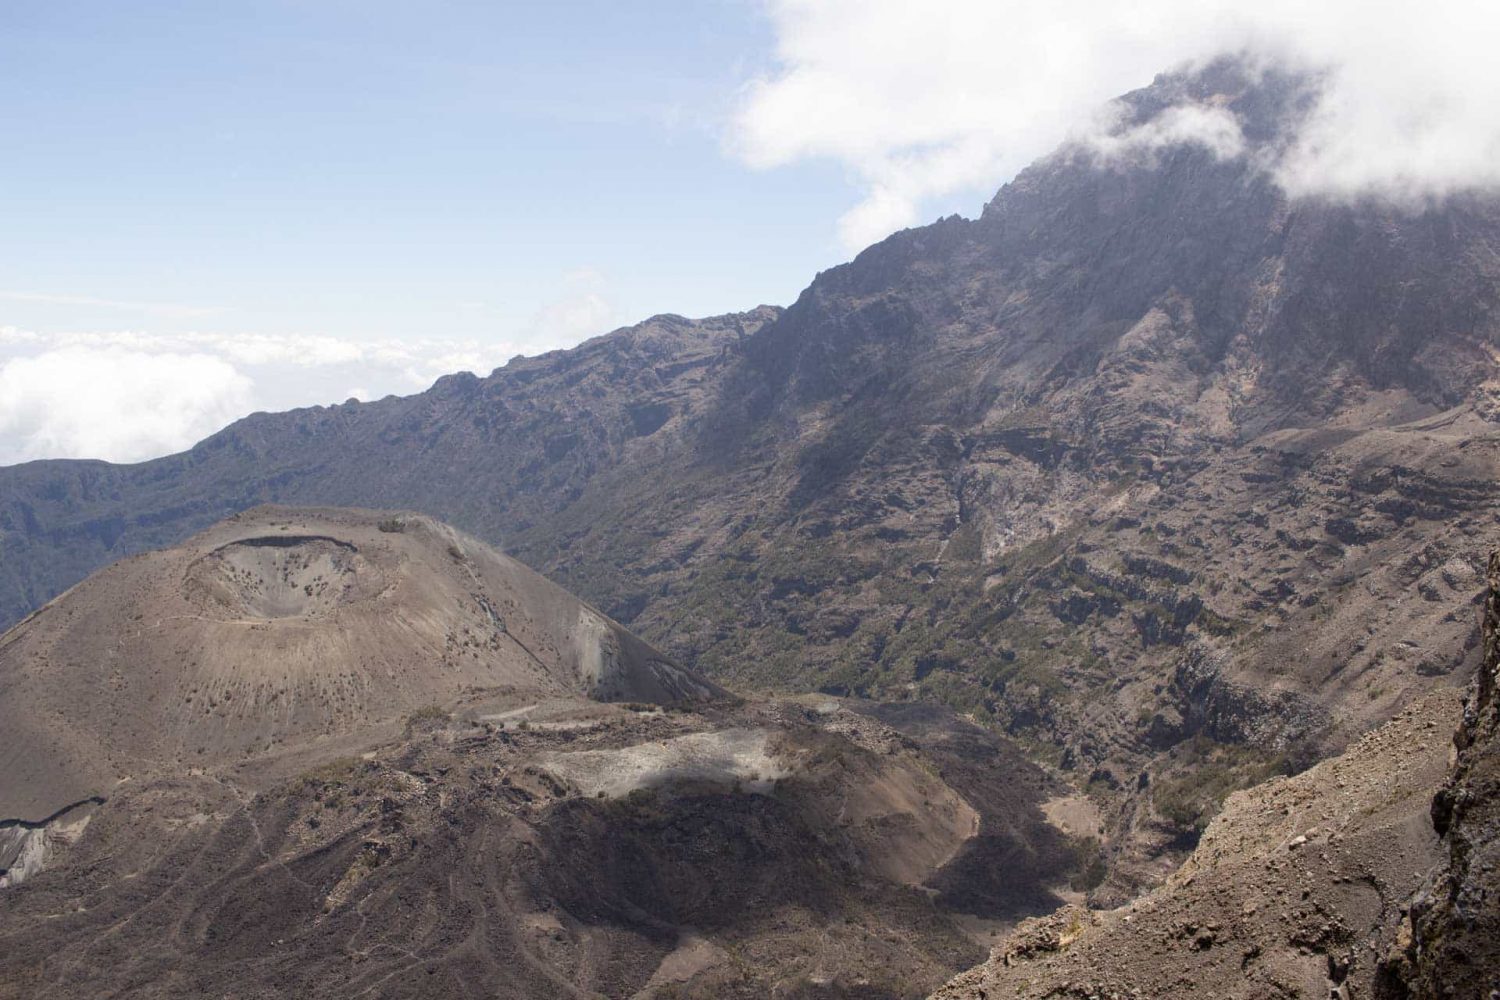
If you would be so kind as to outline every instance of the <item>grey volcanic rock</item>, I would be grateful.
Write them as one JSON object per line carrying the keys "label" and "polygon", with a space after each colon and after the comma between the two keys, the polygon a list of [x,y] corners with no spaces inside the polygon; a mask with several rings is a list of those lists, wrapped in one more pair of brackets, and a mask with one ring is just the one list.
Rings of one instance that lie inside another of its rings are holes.
{"label": "grey volcanic rock", "polygon": [[1446,784],[1437,792],[1432,805],[1432,821],[1442,837],[1443,861],[1412,900],[1402,921],[1401,946],[1388,959],[1382,995],[1393,998],[1448,998],[1492,996],[1500,986],[1500,740],[1500,587],[1500,554],[1491,555],[1488,570],[1489,595],[1484,607],[1484,658],[1466,702],[1462,723],[1454,737],[1459,757]]}
{"label": "grey volcanic rock", "polygon": [[[96,724],[111,711],[130,724],[108,748],[124,774],[100,796],[36,822],[0,822],[0,997],[447,997],[609,997],[920,996],[983,957],[985,944],[1013,921],[1056,908],[1097,852],[1049,818],[1070,790],[1004,739],[930,706],[918,713],[815,696],[774,702],[725,699],[661,705],[591,701],[569,668],[542,679],[504,651],[466,642],[386,676],[379,668],[402,654],[450,604],[446,573],[418,566],[382,594],[377,617],[348,611],[374,599],[359,586],[308,592],[294,616],[281,574],[329,577],[318,546],[290,534],[274,553],[244,553],[245,528],[277,530],[281,521],[225,527],[186,563],[214,642],[212,663],[172,661],[182,631],[157,648],[174,676],[190,666],[253,682],[287,669],[340,681],[380,655],[364,701],[389,703],[419,685],[437,699],[392,724],[327,709],[330,732],[297,732],[297,713],[253,703],[253,683],[217,691],[223,711],[203,713],[228,740],[249,732],[287,734],[240,752],[209,751],[179,759],[148,754],[196,727],[169,703],[155,720],[132,707],[155,683],[151,661],[128,656],[101,686],[87,662],[52,676],[74,700],[68,722]],[[349,657],[306,663],[275,658],[271,643],[347,615]],[[394,559],[358,530],[368,519],[322,511],[315,528],[358,546],[357,577],[392,571]],[[547,606],[506,607],[507,627],[551,665],[568,666],[548,648]],[[182,558],[131,560],[133,583],[180,585]],[[410,523],[391,548],[417,559],[430,524]],[[41,615],[99,594],[92,581],[119,582],[119,568],[103,572]],[[97,639],[139,653],[134,617]],[[499,608],[505,583],[472,551],[467,555]],[[20,795],[26,778],[8,760],[0,791]],[[306,683],[294,685],[299,703],[316,702]]]}
{"label": "grey volcanic rock", "polygon": [[[1102,798],[1116,867],[1098,899],[1118,901],[1170,871],[1229,788],[1313,763],[1431,689],[1457,686],[1479,659],[1478,634],[1464,608],[1481,589],[1475,558],[1500,535],[1500,201],[1465,197],[1420,209],[1289,201],[1258,167],[1258,153],[1284,142],[1305,107],[1308,82],[1226,64],[1163,79],[1123,100],[1122,131],[1182,102],[1214,103],[1241,118],[1249,151],[1229,160],[1192,144],[1109,158],[1068,146],[1007,184],[976,221],[953,218],[895,235],[816,279],[792,307],[698,321],[663,316],[572,350],[515,362],[485,378],[451,377],[419,397],[248,418],[182,455],[132,467],[46,462],[0,470],[0,600],[15,618],[109,559],[181,538],[226,513],[263,500],[418,508],[507,548],[677,658],[740,684],[941,701],[1021,735]],[[1223,773],[1192,789],[1186,777],[1207,760]]]}
{"label": "grey volcanic rock", "polygon": [[989,960],[934,993],[934,1000],[1065,997],[1127,998],[1320,996],[1424,1000],[1489,997],[1500,987],[1500,960],[1496,947],[1500,900],[1496,855],[1500,845],[1500,782],[1497,778],[1497,669],[1500,665],[1500,552],[1491,556],[1482,619],[1484,658],[1458,720],[1456,761],[1448,737],[1458,714],[1455,691],[1434,692],[1346,750],[1292,778],[1278,778],[1231,796],[1188,860],[1158,888],[1123,907],[1103,912],[1069,907],[1023,924],[994,950]]}
{"label": "grey volcanic rock", "polygon": [[1347,750],[1301,774],[1233,794],[1187,862],[1160,887],[1120,909],[1091,912],[1074,906],[1026,923],[995,949],[988,961],[934,993],[934,1000],[963,1000],[1097,997],[1103,1000],[1173,1000],[1177,998],[1370,997],[1385,974],[1379,958],[1400,939],[1397,909],[1441,856],[1439,842],[1427,819],[1427,805],[1447,766],[1443,734],[1456,714],[1457,698],[1451,691],[1432,695]]}

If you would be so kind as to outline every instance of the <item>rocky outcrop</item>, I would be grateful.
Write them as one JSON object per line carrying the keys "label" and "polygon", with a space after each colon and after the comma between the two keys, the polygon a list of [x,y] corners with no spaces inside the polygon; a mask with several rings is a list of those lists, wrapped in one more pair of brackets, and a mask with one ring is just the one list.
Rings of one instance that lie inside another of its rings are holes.
{"label": "rocky outcrop", "polygon": [[95,808],[105,801],[99,797],[93,797],[64,807],[45,819],[34,821],[14,819],[0,820],[0,889],[17,886],[46,867],[50,858],[74,844],[86,829]]}
{"label": "rocky outcrop", "polygon": [[1484,610],[1484,658],[1465,705],[1463,720],[1454,737],[1459,757],[1448,780],[1434,798],[1431,812],[1433,825],[1444,840],[1442,862],[1411,901],[1402,921],[1400,948],[1387,960],[1382,995],[1391,998],[1461,998],[1494,996],[1500,988],[1500,554],[1492,554],[1488,568],[1489,591]]}
{"label": "rocky outcrop", "polygon": [[[1344,752],[1294,777],[1277,779],[1233,795],[1186,862],[1160,888],[1125,906],[1100,912],[1071,907],[1026,923],[995,949],[989,961],[935,993],[937,1000],[981,1000],[986,997],[1166,998],[1183,996],[1379,998],[1401,1000],[1491,997],[1500,989],[1500,745],[1500,552],[1488,562],[1488,593],[1481,615],[1484,658],[1460,711],[1452,692],[1431,695]],[[1456,760],[1447,741],[1457,715]]]}
{"label": "rocky outcrop", "polygon": [[[1400,945],[1402,905],[1443,854],[1428,817],[1432,789],[1442,781],[1448,764],[1445,735],[1458,711],[1457,696],[1447,692],[1424,700],[1341,754],[1293,778],[1280,778],[1232,796],[1185,864],[1160,888],[1123,907],[1102,912],[1073,907],[1025,924],[996,947],[989,961],[934,994],[936,1000],[1067,998],[1107,1000],[1175,1000],[1188,996],[1370,998],[1387,973],[1379,957]],[[1459,990],[1446,996],[1480,997],[1486,993]],[[1475,953],[1475,964],[1493,970],[1481,951]]]}

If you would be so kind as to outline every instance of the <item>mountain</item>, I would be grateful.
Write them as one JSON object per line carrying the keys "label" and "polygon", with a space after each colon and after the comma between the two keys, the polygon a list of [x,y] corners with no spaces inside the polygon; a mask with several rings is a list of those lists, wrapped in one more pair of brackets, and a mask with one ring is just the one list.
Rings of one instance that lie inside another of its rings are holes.
{"label": "mountain", "polygon": [[171,545],[229,515],[265,501],[316,503],[311,497],[327,497],[326,503],[383,508],[420,508],[496,541],[575,499],[596,471],[625,463],[640,450],[660,447],[652,435],[702,405],[735,342],[777,313],[766,309],[750,314],[696,322],[668,316],[590,342],[572,351],[516,360],[484,381],[466,373],[448,376],[420,396],[251,416],[180,455],[126,467],[100,462],[33,462],[0,470],[0,543],[4,556],[3,621],[8,625],[100,566],[124,554]]}
{"label": "mountain", "polygon": [[[1228,790],[1312,765],[1434,689],[1460,687],[1480,658],[1479,631],[1466,608],[1482,589],[1479,553],[1496,543],[1500,488],[1500,201],[1475,195],[1415,207],[1289,199],[1263,167],[1305,116],[1316,80],[1227,60],[1159,80],[1122,100],[1112,142],[1073,142],[1016,177],[972,220],[953,218],[897,234],[817,278],[792,306],[696,321],[662,316],[571,350],[514,362],[487,377],[449,376],[421,396],[250,417],[181,455],[133,466],[43,461],[0,471],[0,592],[13,619],[112,558],[178,540],[224,515],[263,501],[413,508],[444,519],[536,566],[675,658],[733,685],[942,703],[1011,734],[1102,802],[1112,872],[1093,900],[1117,904],[1164,877],[1186,853]],[[1243,152],[1148,140],[1174,107],[1218,108],[1239,123]]]}
{"label": "mountain", "polygon": [[94,575],[0,638],[0,997],[388,996],[611,997],[920,997],[984,957],[986,944],[1017,921],[1079,898],[1100,864],[1097,820],[1087,802],[1009,741],[938,708],[812,698],[733,699],[527,568],[425,515],[263,506],[214,526],[178,547],[129,558]]}
{"label": "mountain", "polygon": [[312,738],[335,739],[477,690],[502,690],[534,699],[574,695],[595,699],[666,703],[723,694],[675,665],[629,632],[509,557],[424,516],[262,507],[240,514],[173,549],[125,559],[90,578],[0,637],[0,727],[8,734],[0,758],[0,818],[39,821],[109,792],[120,780],[249,754]]}

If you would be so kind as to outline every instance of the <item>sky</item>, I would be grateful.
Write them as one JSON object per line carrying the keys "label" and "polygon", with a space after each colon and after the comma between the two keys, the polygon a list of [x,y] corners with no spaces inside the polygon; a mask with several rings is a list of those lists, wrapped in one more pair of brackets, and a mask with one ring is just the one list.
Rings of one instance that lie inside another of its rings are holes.
{"label": "sky", "polygon": [[[725,0],[543,3],[364,0],[0,0],[0,214],[0,463],[75,456],[131,462],[181,449],[250,411],[412,393],[456,369],[486,373],[513,356],[563,347],[660,312],[706,315],[792,301],[813,276],[895,230],[957,212],[972,216],[1003,182],[1058,143],[1098,128],[1104,102],[1181,63],[1239,49],[1320,69],[1331,82],[1303,141],[1270,169],[1298,197],[1390,196],[1417,203],[1500,181],[1500,5],[1464,0],[1394,3],[1383,0],[1143,0],[1130,4],[1089,0]],[[1204,111],[1169,141],[1214,141],[1236,156],[1234,126]]]}
{"label": "sky", "polygon": [[250,411],[419,391],[454,369],[486,373],[515,355],[562,347],[660,312],[709,315],[791,300],[815,272],[844,258],[826,206],[854,200],[839,164],[809,162],[784,170],[754,171],[724,151],[723,128],[744,81],[768,69],[772,25],[758,6],[713,0],[674,4],[205,0],[177,3],[0,0],[0,217],[0,464],[41,457],[144,458],[182,448]]}

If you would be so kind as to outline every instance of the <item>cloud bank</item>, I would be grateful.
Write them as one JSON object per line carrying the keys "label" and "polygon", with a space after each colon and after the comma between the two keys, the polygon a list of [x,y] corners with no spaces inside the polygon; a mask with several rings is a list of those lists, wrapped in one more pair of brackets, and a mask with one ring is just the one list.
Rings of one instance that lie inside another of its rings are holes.
{"label": "cloud bank", "polygon": [[45,333],[0,325],[0,466],[41,458],[93,458],[128,463],[180,451],[249,413],[423,391],[442,375],[464,370],[486,375],[516,355],[569,346],[617,325],[618,312],[608,298],[605,279],[590,269],[566,274],[555,296],[509,337],[486,339],[426,337],[368,340],[312,334],[195,332],[172,334],[133,331]]}
{"label": "cloud bank", "polygon": [[250,412],[341,401],[352,395],[369,398],[368,390],[349,390],[350,385],[379,387],[381,394],[421,391],[441,375],[456,370],[490,371],[514,352],[513,345],[430,339],[366,342],[322,336],[198,333],[159,335],[136,331],[47,334],[4,326],[0,331],[0,465],[45,458],[95,458],[128,463],[180,451]]}
{"label": "cloud bank", "polygon": [[[1127,5],[1110,0],[931,0],[767,0],[766,9],[776,37],[775,69],[748,86],[731,128],[730,147],[751,166],[769,168],[807,159],[829,159],[845,165],[862,189],[862,199],[839,220],[839,237],[850,252],[921,219],[925,204],[942,196],[992,189],[1096,120],[1101,103],[1147,83],[1161,71],[1229,52],[1247,52],[1326,73],[1324,97],[1293,151],[1274,169],[1293,195],[1348,197],[1372,194],[1419,200],[1463,189],[1500,185],[1500,74],[1493,70],[1493,53],[1500,36],[1500,5],[1478,0],[1320,0],[1145,0]],[[1234,136],[1219,129],[1216,151],[1232,151]]]}
{"label": "cloud bank", "polygon": [[0,464],[53,455],[108,457],[129,461],[188,444],[248,411],[253,383],[224,360],[207,354],[166,352],[150,354],[114,348],[100,350],[73,346],[7,361],[0,370]]}

